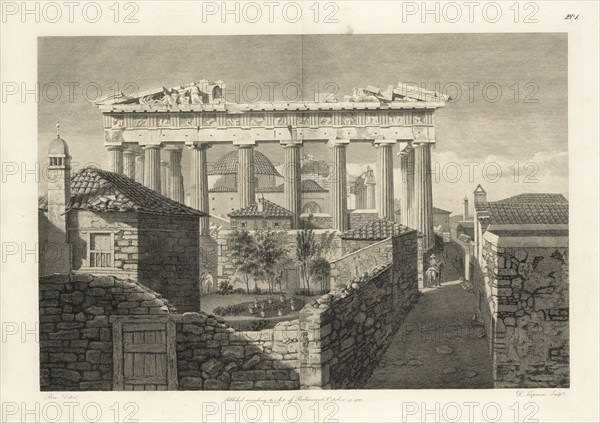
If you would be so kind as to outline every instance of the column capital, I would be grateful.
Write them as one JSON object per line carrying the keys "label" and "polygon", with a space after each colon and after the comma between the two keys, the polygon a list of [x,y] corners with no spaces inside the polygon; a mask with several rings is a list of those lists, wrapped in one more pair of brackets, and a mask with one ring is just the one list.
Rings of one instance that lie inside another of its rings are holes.
{"label": "column capital", "polygon": [[292,139],[290,140],[280,140],[280,146],[281,144],[284,148],[293,147],[301,147],[303,146],[303,142],[302,140],[298,140]]}
{"label": "column capital", "polygon": [[125,151],[125,147],[121,145],[107,145],[105,146],[107,151]]}
{"label": "column capital", "polygon": [[373,144],[375,147],[384,146],[394,146],[397,142],[397,140],[377,139],[375,140],[373,140]]}
{"label": "column capital", "polygon": [[153,149],[159,149],[163,146],[160,144],[150,144],[146,145],[141,145],[142,149],[146,150]]}
{"label": "column capital", "polygon": [[203,150],[211,148],[213,146],[209,143],[192,143],[194,144],[187,145],[190,149],[195,150]]}
{"label": "column capital", "polygon": [[349,145],[351,140],[347,139],[331,139],[327,141],[327,147],[331,149],[335,147],[345,147]]}
{"label": "column capital", "polygon": [[235,140],[234,142],[233,140],[233,145],[237,147],[242,148],[256,147],[256,141],[254,140]]}
{"label": "column capital", "polygon": [[179,145],[168,145],[163,148],[167,151],[182,151],[183,149],[183,147]]}

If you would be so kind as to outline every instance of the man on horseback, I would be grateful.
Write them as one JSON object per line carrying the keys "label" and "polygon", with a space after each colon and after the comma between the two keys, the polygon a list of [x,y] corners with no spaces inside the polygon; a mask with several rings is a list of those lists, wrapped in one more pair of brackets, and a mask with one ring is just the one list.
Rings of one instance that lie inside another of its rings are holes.
{"label": "man on horseback", "polygon": [[441,274],[443,267],[443,261],[438,262],[436,258],[435,254],[431,254],[429,262],[429,267],[426,272],[427,280],[427,286],[430,287],[434,286],[441,287]]}

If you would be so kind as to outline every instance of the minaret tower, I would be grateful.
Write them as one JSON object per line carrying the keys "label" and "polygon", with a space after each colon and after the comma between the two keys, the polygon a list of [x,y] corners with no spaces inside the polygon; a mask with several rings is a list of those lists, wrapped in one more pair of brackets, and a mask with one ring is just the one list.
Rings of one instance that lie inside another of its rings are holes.
{"label": "minaret tower", "polygon": [[67,143],[60,136],[60,126],[57,121],[57,137],[50,142],[48,150],[48,217],[50,225],[48,229],[45,256],[45,274],[62,273],[71,273],[71,250],[68,241],[68,215],[66,208],[70,200],[70,174],[71,168],[70,157]]}

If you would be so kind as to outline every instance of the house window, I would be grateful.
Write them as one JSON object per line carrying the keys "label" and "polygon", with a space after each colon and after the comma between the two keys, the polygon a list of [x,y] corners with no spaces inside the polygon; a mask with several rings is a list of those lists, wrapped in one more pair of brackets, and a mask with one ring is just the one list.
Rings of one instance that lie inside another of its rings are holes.
{"label": "house window", "polygon": [[278,222],[274,222],[274,227],[279,227],[279,223]]}
{"label": "house window", "polygon": [[241,223],[241,227],[246,227],[246,223]]}
{"label": "house window", "polygon": [[114,248],[113,233],[90,233],[89,254],[89,267],[113,267]]}

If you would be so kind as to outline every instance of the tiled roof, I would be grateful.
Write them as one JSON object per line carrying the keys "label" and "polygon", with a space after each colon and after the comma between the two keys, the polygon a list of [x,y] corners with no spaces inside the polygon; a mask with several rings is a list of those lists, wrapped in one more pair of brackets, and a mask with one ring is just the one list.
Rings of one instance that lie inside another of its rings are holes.
{"label": "tiled roof", "polygon": [[341,236],[342,239],[351,240],[371,240],[375,241],[379,240],[383,240],[393,236],[412,231],[413,229],[407,227],[391,221],[383,219],[377,219],[361,227],[344,232]]}
{"label": "tiled roof", "polygon": [[236,189],[228,187],[222,186],[218,186],[210,189],[209,188],[209,192],[236,192]]}
{"label": "tiled roof", "polygon": [[[215,165],[208,169],[208,175],[215,175],[236,174],[238,171],[238,151],[234,150],[222,156]],[[275,168],[269,159],[263,154],[256,150],[254,152],[254,171],[256,175],[271,175],[279,177],[282,176]]]}
{"label": "tiled roof", "polygon": [[328,190],[319,185],[317,182],[311,179],[305,179],[307,180],[302,180],[301,185],[301,191],[304,192],[328,192]]}
{"label": "tiled roof", "polygon": [[[150,214],[200,216],[205,214],[161,195],[128,177],[115,173],[90,167],[83,169],[71,177],[71,198],[67,209],[82,210],[88,210],[98,212],[133,212]],[[47,205],[47,200],[39,200],[39,206]]]}
{"label": "tiled roof", "polygon": [[548,193],[523,193],[501,200],[493,202],[486,202],[476,203],[475,207],[478,213],[479,218],[490,224],[518,225],[529,224],[568,224],[568,215],[569,211],[568,202],[562,194]]}
{"label": "tiled roof", "polygon": [[439,208],[435,207],[433,207],[433,213],[444,214],[451,214],[452,212]]}
{"label": "tiled roof", "polygon": [[251,217],[259,217],[263,218],[276,217],[292,217],[293,213],[285,208],[278,205],[267,200],[263,200],[263,211],[258,211],[258,203],[254,203],[249,206],[233,211],[227,215],[232,218]]}
{"label": "tiled roof", "polygon": [[496,203],[560,203],[567,204],[568,200],[564,196],[563,194],[553,193],[523,193],[494,202]]}
{"label": "tiled roof", "polygon": [[255,191],[259,193],[280,193],[284,192],[284,188],[283,183],[279,185],[270,187],[256,187]]}

